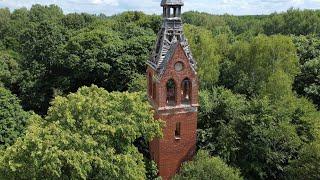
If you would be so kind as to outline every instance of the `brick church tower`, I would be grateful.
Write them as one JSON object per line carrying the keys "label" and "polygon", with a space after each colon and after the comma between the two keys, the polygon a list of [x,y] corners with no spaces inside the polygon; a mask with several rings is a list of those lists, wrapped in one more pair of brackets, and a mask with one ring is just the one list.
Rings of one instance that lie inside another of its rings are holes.
{"label": "brick church tower", "polygon": [[149,144],[151,157],[158,165],[160,176],[164,179],[170,179],[179,169],[182,163],[192,158],[195,152],[196,144],[197,115],[198,109],[198,80],[196,70],[196,63],[191,53],[190,48],[183,32],[183,26],[181,18],[181,7],[185,4],[180,0],[162,0],[161,5],[163,8],[163,23],[161,29],[158,34],[158,38],[154,50],[150,59],[147,63],[148,95],[149,100],[155,112],[155,118],[165,121],[166,125],[163,130],[164,137],[161,139],[155,139]]}

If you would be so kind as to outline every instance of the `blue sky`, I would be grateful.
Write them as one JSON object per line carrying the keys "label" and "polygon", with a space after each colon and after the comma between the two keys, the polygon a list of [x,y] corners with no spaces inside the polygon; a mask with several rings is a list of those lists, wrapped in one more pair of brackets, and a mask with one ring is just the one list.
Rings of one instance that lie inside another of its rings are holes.
{"label": "blue sky", "polygon": [[[320,0],[184,0],[185,4],[183,11],[194,10],[216,14],[225,14],[225,13],[237,15],[252,14],[269,14],[276,11],[279,12],[284,11],[291,7],[303,9],[320,9]],[[161,14],[161,9],[159,6],[161,0],[0,0],[0,8],[5,7],[9,7],[10,9],[14,9],[22,7],[30,8],[31,4],[57,4],[63,9],[65,13],[78,12],[85,12],[93,14],[98,14],[103,13],[107,15],[110,15],[129,10],[136,10],[143,11],[149,14],[154,14],[152,13]]]}

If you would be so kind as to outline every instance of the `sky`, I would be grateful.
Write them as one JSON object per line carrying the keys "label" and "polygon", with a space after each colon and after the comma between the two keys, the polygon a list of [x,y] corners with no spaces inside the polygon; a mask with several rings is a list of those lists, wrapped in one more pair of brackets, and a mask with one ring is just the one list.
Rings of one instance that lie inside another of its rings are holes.
{"label": "sky", "polygon": [[[44,5],[55,4],[61,7],[65,13],[82,12],[93,14],[98,14],[102,13],[108,15],[118,14],[124,11],[131,11],[135,10],[142,11],[148,14],[159,14],[163,11],[160,7],[161,0],[0,0],[0,8],[8,7],[12,10],[18,8],[25,7],[30,8],[34,4],[42,4]],[[183,11],[189,11],[191,10],[203,12],[207,12],[213,14],[222,14],[245,15],[268,14],[275,12],[281,12],[285,11],[291,7],[303,9],[320,9],[320,0],[184,0],[185,6],[183,7]]]}

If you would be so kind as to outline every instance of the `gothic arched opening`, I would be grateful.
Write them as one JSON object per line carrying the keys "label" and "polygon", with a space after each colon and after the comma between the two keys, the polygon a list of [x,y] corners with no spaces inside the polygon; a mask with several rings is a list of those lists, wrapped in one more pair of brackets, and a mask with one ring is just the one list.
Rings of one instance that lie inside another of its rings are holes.
{"label": "gothic arched opening", "polygon": [[181,94],[182,92],[182,104],[190,104],[191,102],[191,81],[187,78],[186,78],[182,81],[181,90],[182,88]]}
{"label": "gothic arched opening", "polygon": [[166,98],[167,105],[172,106],[176,105],[176,87],[175,83],[173,79],[170,79],[167,83],[166,87],[167,89],[167,100]]}

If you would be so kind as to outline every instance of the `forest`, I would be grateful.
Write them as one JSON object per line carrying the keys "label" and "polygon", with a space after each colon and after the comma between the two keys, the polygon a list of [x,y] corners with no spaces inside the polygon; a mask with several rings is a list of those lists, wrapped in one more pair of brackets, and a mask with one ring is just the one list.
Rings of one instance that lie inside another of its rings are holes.
{"label": "forest", "polygon": [[[23,8],[14,10],[0,9],[0,179],[160,179],[156,165],[149,157],[147,143],[154,138],[162,136],[163,122],[155,120],[146,96],[146,63],[154,46],[157,34],[162,22],[161,16],[132,11],[111,16],[80,13],[64,14],[61,8],[55,5],[46,6],[34,5],[29,9]],[[320,178],[320,10],[301,10],[292,8],[285,12],[266,15],[248,16],[216,15],[198,12],[187,12],[183,14],[184,30],[198,65],[198,74],[200,81],[200,104],[198,124],[197,154],[192,162],[185,163],[174,179],[215,179],[219,180],[262,179],[294,179],[315,180]]]}

